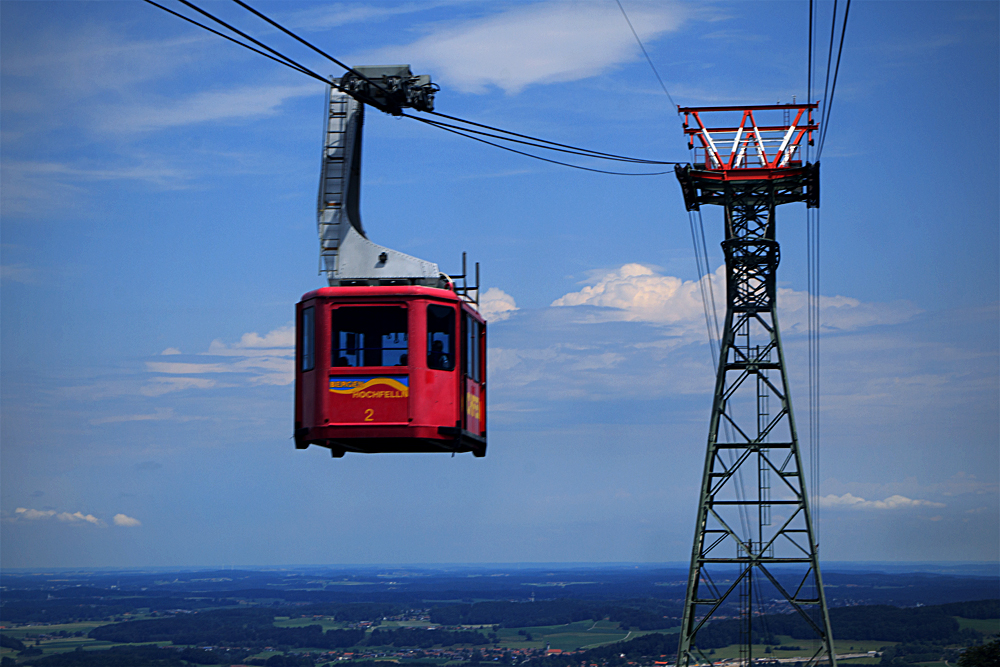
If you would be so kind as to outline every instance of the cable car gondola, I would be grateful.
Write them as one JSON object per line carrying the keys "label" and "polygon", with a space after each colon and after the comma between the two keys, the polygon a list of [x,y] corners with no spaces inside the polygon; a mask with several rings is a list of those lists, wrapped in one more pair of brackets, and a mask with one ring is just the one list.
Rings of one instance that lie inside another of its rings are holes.
{"label": "cable car gondola", "polygon": [[[313,445],[328,447],[336,458],[346,453],[471,452],[479,458],[486,453],[486,322],[478,311],[478,263],[475,286],[467,285],[464,253],[461,285],[438,271],[438,265],[373,244],[364,233],[358,212],[363,104],[340,90],[358,91],[361,81],[341,81],[330,87],[319,206],[321,255],[329,286],[305,293],[296,309],[295,446],[301,450]],[[377,95],[389,90],[406,92],[400,99],[430,107],[435,89],[427,77],[414,77],[407,66],[354,68],[365,77],[366,94]],[[376,106],[385,109],[386,100],[376,100]]]}

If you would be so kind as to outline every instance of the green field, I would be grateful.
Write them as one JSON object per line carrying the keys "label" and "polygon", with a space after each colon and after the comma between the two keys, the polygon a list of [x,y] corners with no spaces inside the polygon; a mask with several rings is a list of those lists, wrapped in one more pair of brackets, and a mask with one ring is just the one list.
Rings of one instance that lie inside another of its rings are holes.
{"label": "green field", "polygon": [[12,629],[5,629],[2,631],[4,635],[18,639],[23,639],[27,635],[51,634],[65,631],[68,633],[74,633],[80,631],[87,633],[94,628],[109,624],[109,622],[103,621],[88,621],[84,622],[55,625],[33,626],[28,626]]}
{"label": "green field", "polygon": [[[40,644],[36,647],[34,639],[25,639],[26,634],[35,635],[41,633],[57,632],[62,629],[76,631],[80,629],[92,628],[106,623],[96,622],[46,626],[35,626],[10,630],[4,630],[3,634],[23,640],[27,647],[32,647],[42,649],[42,656],[73,651],[79,647],[85,650],[103,650],[119,644],[115,644],[111,642],[94,640],[87,637],[77,637],[59,638],[51,640],[42,640]],[[12,649],[1,649],[0,656],[17,657],[18,652]],[[171,642],[154,642],[159,646],[169,646]]]}
{"label": "green field", "polygon": [[[788,636],[778,635],[781,646],[798,646],[803,650],[793,651],[783,651],[772,649],[771,654],[765,654],[765,645],[753,645],[752,652],[753,657],[761,657],[786,658],[811,656],[818,648],[815,642],[807,640],[797,640]],[[834,649],[837,654],[858,653],[878,650],[886,646],[895,644],[895,642],[858,640],[835,640]],[[739,645],[731,645],[725,648],[715,649],[715,653],[710,655],[713,659],[722,659],[739,658]],[[872,664],[880,662],[880,658],[866,658],[850,659],[850,664]]]}
{"label": "green field", "polygon": [[329,617],[315,618],[309,617],[305,618],[299,617],[292,618],[286,617],[276,617],[273,624],[278,627],[288,628],[303,627],[314,625],[321,625],[324,632],[331,629],[343,629],[347,624],[338,622]]}
{"label": "green field", "polygon": [[[93,621],[67,624],[36,626],[29,626],[13,629],[3,629],[3,635],[21,640],[29,647],[35,647],[35,638],[25,639],[29,635],[51,634],[63,631],[74,633],[80,631],[87,633],[94,628],[109,623],[101,621]],[[112,646],[112,642],[98,641],[85,637],[72,637],[43,640],[37,648],[41,649],[44,655],[72,651],[81,646],[85,650],[103,649]],[[18,652],[11,649],[1,649],[0,656],[16,657]]]}
{"label": "green field", "polygon": [[954,617],[958,622],[961,629],[970,628],[980,632],[988,633],[996,633],[1000,632],[1000,619],[968,619],[960,617]]}
{"label": "green field", "polygon": [[[564,625],[518,628],[502,628],[497,631],[502,648],[543,648],[547,645],[553,649],[574,650],[581,648],[593,648],[601,645],[634,638],[649,633],[648,631],[623,631],[617,622],[588,620]],[[527,641],[525,637],[518,634],[521,629],[532,636],[532,641]],[[659,630],[655,632],[675,632],[679,629]]]}

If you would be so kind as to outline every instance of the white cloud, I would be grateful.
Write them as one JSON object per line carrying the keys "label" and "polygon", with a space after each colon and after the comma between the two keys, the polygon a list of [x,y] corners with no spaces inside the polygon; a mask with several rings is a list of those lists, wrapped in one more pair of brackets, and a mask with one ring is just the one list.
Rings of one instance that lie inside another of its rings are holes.
{"label": "white cloud", "polygon": [[[176,415],[173,409],[158,408],[152,413],[147,413],[120,415],[115,415],[90,419],[89,423],[93,425],[109,424],[142,421],[163,421],[168,420],[182,422],[205,419],[201,417],[180,417]],[[160,393],[168,393],[168,391],[175,391],[184,387],[180,387],[163,391],[164,387],[160,387]],[[144,391],[144,395],[159,395],[155,393],[148,393]]]}
{"label": "white cloud", "polygon": [[0,266],[0,280],[8,280],[28,285],[38,282],[35,269],[23,263],[4,265]]}
{"label": "white cloud", "polygon": [[200,92],[183,99],[176,100],[170,99],[143,106],[122,106],[106,114],[103,127],[106,131],[129,132],[142,132],[201,123],[261,118],[275,115],[285,101],[299,97],[322,94],[322,86],[311,83],[300,85],[245,86],[221,90]]}
{"label": "white cloud", "polygon": [[482,315],[489,321],[500,321],[508,319],[512,313],[518,309],[514,298],[498,288],[492,287],[485,291],[480,299],[479,310]]}
{"label": "white cloud", "polygon": [[144,386],[140,389],[140,393],[145,396],[153,397],[162,395],[168,393],[190,389],[206,389],[214,387],[218,384],[215,380],[204,378],[174,377],[157,377],[150,380],[150,383]]}
{"label": "white cloud", "polygon": [[[131,165],[111,166],[82,162],[75,163],[31,160],[19,160],[7,158],[0,165],[0,184],[4,194],[0,206],[4,215],[21,214],[36,215],[47,206],[59,204],[63,199],[53,199],[53,190],[61,192],[68,198],[81,197],[88,192],[88,184],[111,181],[135,181],[145,183],[162,190],[187,188],[190,177],[176,167],[167,166],[158,158],[130,160]],[[9,277],[17,280],[17,275]]]}
{"label": "white cloud", "polygon": [[[514,5],[503,11],[484,17],[443,24],[412,44],[386,48],[364,55],[365,60],[373,62],[411,62],[422,71],[434,71],[436,82],[468,92],[483,92],[490,86],[496,86],[510,93],[517,93],[530,84],[572,81],[600,75],[619,65],[642,58],[641,51],[615,3],[570,1]],[[693,11],[688,7],[670,2],[632,2],[627,3],[630,19],[640,37],[647,45],[663,34],[678,30]]]}
{"label": "white cloud", "polygon": [[[294,382],[294,369],[293,365],[295,330],[290,324],[261,335],[255,332],[243,334],[238,342],[229,344],[217,339],[212,341],[207,351],[196,355],[187,355],[183,361],[146,361],[147,370],[156,375],[139,391],[146,396],[157,396],[176,391],[230,387],[241,379],[247,384],[284,386]],[[170,347],[159,356],[183,356],[178,349]],[[227,384],[208,376],[223,375],[230,379]]]}
{"label": "white cloud", "polygon": [[55,510],[38,510],[20,507],[15,510],[16,515],[20,518],[27,520],[37,520],[50,518],[56,514]]}
{"label": "white cloud", "polygon": [[[689,326],[705,322],[699,281],[684,281],[678,277],[660,275],[651,268],[639,264],[631,263],[597,277],[592,284],[579,291],[567,294],[551,303],[553,307],[592,306],[609,309],[595,316],[597,321],[625,320]],[[724,268],[720,267],[713,278],[717,307],[720,302],[724,287]],[[707,287],[710,279],[707,275],[701,282]]]}
{"label": "white cloud", "polygon": [[228,345],[217,339],[211,342],[208,352],[203,354],[216,355],[243,355],[248,354],[247,350],[253,350],[271,348],[270,354],[279,354],[283,356],[289,355],[293,352],[295,343],[295,331],[291,325],[286,325],[261,336],[255,332],[243,334],[239,342]]}
{"label": "white cloud", "polygon": [[121,513],[114,515],[113,522],[116,526],[127,527],[137,527],[142,525],[138,519],[133,518]]}
{"label": "white cloud", "polygon": [[59,521],[72,524],[79,524],[88,523],[93,525],[102,526],[106,525],[103,521],[91,514],[85,514],[79,511],[70,513],[65,511],[61,512],[54,510],[38,510],[29,508],[17,507],[12,518],[15,521],[31,521],[48,520],[54,518]]}
{"label": "white cloud", "polygon": [[[162,40],[133,40],[128,38],[123,30],[100,24],[79,25],[72,31],[43,30],[31,33],[32,40],[10,40],[2,66],[4,76],[22,79],[43,87],[52,96],[69,96],[76,101],[111,91],[124,91],[143,81],[161,79],[175,69],[198,59],[202,46],[212,45],[215,38],[191,31],[181,37]],[[15,95],[4,97],[4,109],[19,111],[46,111],[44,98],[15,89]]]}
{"label": "white cloud", "polygon": [[359,22],[371,23],[381,19],[404,14],[423,12],[438,6],[456,4],[454,0],[442,2],[430,2],[425,0],[418,3],[412,3],[394,6],[384,5],[369,5],[358,3],[325,3],[319,6],[280,15],[280,22],[287,27],[296,28],[300,31],[319,31]]}
{"label": "white cloud", "polygon": [[58,520],[70,523],[85,522],[97,525],[104,525],[103,522],[92,514],[86,514],[86,515],[79,511],[73,513],[65,512],[58,513],[56,517]]}
{"label": "white cloud", "polygon": [[919,499],[913,499],[900,495],[893,495],[883,500],[868,500],[845,492],[842,496],[830,495],[820,497],[820,506],[824,508],[837,509],[843,508],[865,510],[892,510],[919,507],[927,507],[940,508],[946,506],[941,503]]}
{"label": "white cloud", "polygon": [[[721,322],[724,316],[726,281],[725,267],[721,266],[710,276],[705,276],[699,281],[685,281],[679,278],[660,274],[650,267],[633,263],[594,276],[589,286],[556,299],[551,305],[557,307],[592,306],[603,310],[587,312],[581,320],[593,322],[620,321],[640,321],[669,326],[672,333],[705,337],[705,312],[702,303],[702,287],[706,294],[714,294],[717,316]],[[905,303],[865,303],[853,298],[838,296],[820,296],[822,330],[826,332],[854,330],[875,325],[897,324],[909,319],[920,311]],[[778,288],[779,319],[784,333],[804,332],[807,321],[807,292]]]}

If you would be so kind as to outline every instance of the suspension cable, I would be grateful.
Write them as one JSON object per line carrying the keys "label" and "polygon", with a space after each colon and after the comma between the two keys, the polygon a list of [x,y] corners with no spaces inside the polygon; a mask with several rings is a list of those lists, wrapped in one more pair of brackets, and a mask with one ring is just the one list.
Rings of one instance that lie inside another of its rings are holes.
{"label": "suspension cable", "polygon": [[[813,44],[814,0],[809,0],[808,34],[807,79],[807,103],[812,104],[812,86],[813,64]],[[806,155],[806,161],[809,162],[809,142],[807,142],[805,147]]]}
{"label": "suspension cable", "polygon": [[592,172],[612,175],[631,176],[655,176],[673,173],[672,171],[633,173],[635,172],[616,172],[591,168],[558,161],[546,158],[498,144],[451,128],[435,124],[431,121],[417,117],[409,116],[416,120],[454,134],[468,138],[481,143],[546,162],[554,164]]}
{"label": "suspension cable", "polygon": [[580,151],[594,157],[598,157],[610,159],[621,159],[640,163],[657,164],[679,164],[679,162],[669,162],[646,160],[596,151],[550,141],[476,122],[463,119],[457,117],[434,111],[423,112],[465,124],[541,143],[572,150]]}
{"label": "suspension cable", "polygon": [[[626,12],[620,0],[615,0],[631,31],[658,81],[661,87],[675,109],[679,109],[671,96],[657,70],[644,46]],[[679,110],[676,113],[680,114]]]}
{"label": "suspension cable", "polygon": [[817,161],[818,161],[823,149],[829,125],[829,118],[832,112],[834,97],[841,59],[847,23],[851,0],[847,0],[845,8],[838,52],[832,85],[830,93],[829,103],[825,110],[825,115],[823,124],[821,128],[820,144],[817,153]]}
{"label": "suspension cable", "polygon": [[[678,164],[678,162],[649,160],[602,152],[554,142],[435,112],[427,112],[440,117],[510,136],[501,136],[406,114],[404,116],[459,135],[505,150],[555,164],[588,171],[613,175],[662,175],[670,172],[641,173],[619,172],[591,168],[548,159],[471,136],[472,133],[490,137],[498,140],[522,144],[536,148],[572,154],[590,158],[639,164],[659,165]],[[264,52],[169,9],[151,0],[145,1],[175,16],[299,72],[330,85],[331,81],[285,55],[266,45],[187,0],[178,1],[273,55]],[[279,24],[241,0],[234,0],[237,4],[332,62],[384,92],[385,88]],[[517,137],[526,141],[510,138]]]}
{"label": "suspension cable", "polygon": [[[567,146],[563,148],[556,148],[563,145],[545,141],[552,146],[505,137],[500,135],[471,129],[420,117],[402,112],[402,116],[442,128],[449,128],[456,130],[543,149],[588,157],[639,164],[666,165],[680,164],[675,161],[655,161],[595,152],[587,149],[578,149],[574,147]],[[466,121],[459,121],[479,127],[487,127],[480,124]],[[513,133],[507,132],[515,136],[526,136]],[[434,114],[443,116],[443,114]]]}
{"label": "suspension cable", "polygon": [[[271,48],[201,8],[186,0],[178,0],[179,2],[205,16],[235,33],[273,54],[288,64],[286,66],[328,83],[326,79],[286,56]],[[164,9],[167,9],[159,5],[155,5]]]}
{"label": "suspension cable", "polygon": [[151,0],[143,0],[147,3],[216,35],[246,48],[275,62],[310,76],[320,76],[292,61],[283,60],[269,54],[252,46],[231,37],[210,27],[172,10]]}

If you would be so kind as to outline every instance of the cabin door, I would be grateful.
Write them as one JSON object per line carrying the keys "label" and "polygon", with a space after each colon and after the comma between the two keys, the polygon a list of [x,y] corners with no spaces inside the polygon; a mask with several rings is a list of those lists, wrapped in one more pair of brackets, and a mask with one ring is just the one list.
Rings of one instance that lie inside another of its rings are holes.
{"label": "cabin door", "polygon": [[462,416],[462,429],[477,435],[483,430],[485,405],[483,388],[482,357],[481,339],[483,333],[481,324],[467,313],[463,313],[462,322],[463,359],[462,368],[462,385],[464,410]]}

